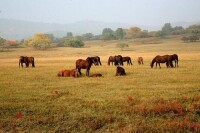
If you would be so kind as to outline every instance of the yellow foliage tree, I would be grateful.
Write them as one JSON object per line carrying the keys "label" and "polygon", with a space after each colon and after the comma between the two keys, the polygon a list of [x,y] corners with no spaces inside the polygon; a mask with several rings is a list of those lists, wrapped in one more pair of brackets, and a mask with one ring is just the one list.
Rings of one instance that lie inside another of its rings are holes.
{"label": "yellow foliage tree", "polygon": [[45,49],[50,48],[52,43],[50,39],[49,39],[47,35],[43,34],[35,34],[33,37],[27,40],[26,39],[26,44],[35,48],[36,49]]}
{"label": "yellow foliage tree", "polygon": [[126,30],[126,38],[136,38],[137,34],[141,32],[141,29],[138,27],[131,27],[131,28]]}

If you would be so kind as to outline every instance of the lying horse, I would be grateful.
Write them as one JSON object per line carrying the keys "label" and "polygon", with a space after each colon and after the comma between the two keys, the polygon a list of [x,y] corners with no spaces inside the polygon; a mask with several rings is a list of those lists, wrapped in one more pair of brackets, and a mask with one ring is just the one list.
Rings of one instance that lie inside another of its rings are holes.
{"label": "lying horse", "polygon": [[143,58],[142,57],[138,57],[138,63],[139,65],[143,64]]}
{"label": "lying horse", "polygon": [[102,74],[98,73],[94,74],[93,74],[88,77],[102,77]]}
{"label": "lying horse", "polygon": [[20,56],[19,61],[19,68],[21,64],[21,67],[23,67],[23,63],[25,63],[26,67],[29,67],[29,63],[31,63],[33,68],[34,67],[35,67],[34,57]]}
{"label": "lying horse", "polygon": [[161,68],[160,63],[165,63],[170,64],[166,66],[169,67],[169,66],[173,68],[172,60],[172,56],[168,55],[166,55],[162,56],[158,55],[155,57],[154,58],[150,64],[151,68],[153,68],[155,62],[156,64],[156,68],[158,63],[159,64],[159,68]]}
{"label": "lying horse", "polygon": [[89,56],[86,60],[80,59],[76,60],[76,68],[78,71],[80,75],[82,75],[81,70],[82,69],[86,69],[86,76],[89,76],[89,72],[92,65],[92,64],[97,65],[97,61],[94,59],[90,57]]}
{"label": "lying horse", "polygon": [[93,57],[89,57],[91,58],[97,62],[97,65],[102,65],[100,59],[100,57],[99,56],[95,56]]}
{"label": "lying horse", "polygon": [[58,72],[57,76],[60,77],[78,77],[78,73],[77,70],[73,69],[71,70],[63,70],[59,72]]}
{"label": "lying horse", "polygon": [[130,57],[128,56],[124,57],[122,57],[122,60],[123,62],[127,62],[127,65],[132,65],[132,62]]}
{"label": "lying horse", "polygon": [[110,56],[108,60],[108,64],[109,66],[111,62],[113,66],[113,62],[115,66],[118,65],[122,65],[123,67],[123,63],[122,56],[120,55],[116,55],[118,56]]}
{"label": "lying horse", "polygon": [[118,66],[116,69],[116,76],[121,76],[126,75],[125,70],[124,68]]}

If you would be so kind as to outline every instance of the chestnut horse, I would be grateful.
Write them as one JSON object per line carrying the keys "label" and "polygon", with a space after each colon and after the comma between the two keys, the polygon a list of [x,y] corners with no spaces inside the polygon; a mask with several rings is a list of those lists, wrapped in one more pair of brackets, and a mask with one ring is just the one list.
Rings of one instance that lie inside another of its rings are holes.
{"label": "chestnut horse", "polygon": [[78,77],[78,73],[76,69],[71,69],[73,70],[63,70],[58,72],[57,76],[60,77]]}
{"label": "chestnut horse", "polygon": [[150,64],[151,68],[153,68],[155,62],[156,64],[156,68],[158,63],[159,64],[159,68],[161,68],[160,63],[165,63],[170,64],[166,66],[169,67],[169,66],[173,68],[172,60],[172,56],[168,55],[166,55],[162,56],[158,55],[155,57],[154,58]]}
{"label": "chestnut horse", "polygon": [[29,63],[31,63],[33,68],[34,67],[35,67],[34,57],[20,56],[19,61],[19,68],[21,64],[21,67],[23,67],[23,63],[25,63],[26,67],[29,67]]}
{"label": "chestnut horse", "polygon": [[123,67],[123,63],[122,56],[120,55],[116,55],[118,56],[110,56],[108,60],[108,64],[109,66],[111,62],[113,66],[113,62],[115,66],[118,65],[122,65]]}
{"label": "chestnut horse", "polygon": [[142,57],[138,57],[138,63],[139,65],[143,64],[143,58]]}
{"label": "chestnut horse", "polygon": [[80,75],[82,75],[81,70],[82,69],[86,69],[86,76],[89,76],[89,72],[92,65],[94,62],[94,65],[97,65],[97,60],[93,58],[89,57],[85,60],[81,59],[76,60],[76,68],[78,71]]}
{"label": "chestnut horse", "polygon": [[123,62],[127,62],[127,65],[132,65],[132,62],[130,57],[128,56],[124,57],[122,57],[122,60]]}

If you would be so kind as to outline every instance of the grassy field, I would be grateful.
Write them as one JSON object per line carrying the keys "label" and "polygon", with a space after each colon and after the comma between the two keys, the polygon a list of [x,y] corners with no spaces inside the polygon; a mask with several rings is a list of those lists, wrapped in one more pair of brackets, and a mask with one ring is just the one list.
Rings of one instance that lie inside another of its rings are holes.
{"label": "grassy field", "polygon": [[[0,52],[0,132],[29,132],[33,133],[52,132],[60,133],[69,132],[152,132],[200,132],[200,42],[188,43],[181,42],[179,38],[173,38],[163,39],[151,38],[149,39],[127,40],[122,42],[129,44],[129,48],[123,51],[115,46],[120,41],[93,41],[85,42],[86,48],[55,48],[45,51],[36,51],[30,48],[20,48],[12,49],[7,52]],[[89,56],[100,55],[103,66],[92,66],[90,74],[97,73],[101,73],[104,77],[94,78],[85,77],[85,70],[82,70],[83,76],[79,78],[60,78],[56,76],[58,71],[65,69],[71,69],[75,68],[75,61],[80,58],[85,59]],[[124,65],[127,76],[115,77],[116,66],[107,66],[107,60],[110,55],[118,55],[129,56],[132,58],[133,66]],[[166,68],[165,64],[161,64],[162,69],[156,68],[150,69],[150,61],[157,55],[172,54],[177,53],[180,59],[178,68]],[[20,55],[34,56],[36,68],[18,68],[18,59]],[[144,59],[144,65],[138,65],[136,59],[141,55]]]}

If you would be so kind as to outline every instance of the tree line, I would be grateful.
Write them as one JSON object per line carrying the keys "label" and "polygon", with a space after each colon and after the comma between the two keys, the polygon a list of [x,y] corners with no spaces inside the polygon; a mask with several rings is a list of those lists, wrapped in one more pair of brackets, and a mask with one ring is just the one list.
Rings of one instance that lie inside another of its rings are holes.
{"label": "tree line", "polygon": [[[66,36],[60,38],[56,38],[53,34],[36,34],[32,37],[28,39],[24,40],[24,39],[17,43],[15,43],[19,45],[21,44],[25,46],[31,46],[36,49],[46,49],[52,47],[84,47],[84,41],[95,40],[105,40],[103,41],[112,40],[117,40],[130,39],[139,38],[158,37],[162,37],[170,35],[187,35],[182,38],[183,42],[188,42],[188,41],[192,42],[198,40],[199,40],[200,30],[200,25],[196,25],[188,26],[190,27],[184,29],[182,26],[178,26],[172,27],[170,23],[165,23],[160,31],[151,31],[143,30],[139,27],[132,27],[128,29],[119,28],[115,30],[114,30],[110,28],[105,28],[103,29],[101,34],[99,35],[95,35],[91,33],[86,33],[81,35],[75,36],[74,36],[72,32],[67,32]],[[0,37],[0,46],[9,46],[9,45],[5,43],[8,41]]]}

